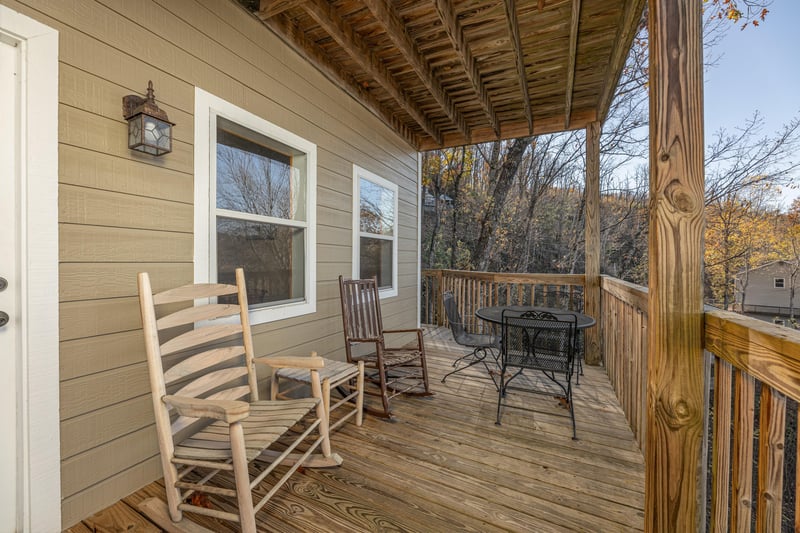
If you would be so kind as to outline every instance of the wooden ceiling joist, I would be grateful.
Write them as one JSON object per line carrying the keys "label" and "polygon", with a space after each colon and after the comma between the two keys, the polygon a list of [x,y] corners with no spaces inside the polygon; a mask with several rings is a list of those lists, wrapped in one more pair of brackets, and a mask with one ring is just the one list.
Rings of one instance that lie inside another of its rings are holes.
{"label": "wooden ceiling joist", "polygon": [[334,83],[420,151],[584,128],[591,122],[605,120],[647,0],[297,0],[230,0],[249,11]]}
{"label": "wooden ceiling joist", "polygon": [[492,129],[499,138],[500,130],[497,115],[491,102],[476,61],[464,36],[463,28],[457,18],[451,0],[436,0],[436,9],[443,26],[462,64],[468,78]]}
{"label": "wooden ceiling joist", "polygon": [[622,71],[634,38],[637,32],[646,0],[625,0],[623,16],[623,23],[619,25],[616,37],[617,46],[612,51],[609,67],[610,76],[606,78],[602,94],[598,103],[599,115],[599,121],[604,121],[608,113],[613,96],[620,79]]}
{"label": "wooden ceiling joist", "polygon": [[434,139],[441,141],[441,133],[420,109],[416,103],[411,100],[388,71],[385,66],[363,39],[334,9],[326,0],[309,0],[302,5],[306,11],[349,55],[353,60],[379,84],[384,88],[404,111],[409,114],[424,131]]}
{"label": "wooden ceiling joist", "polygon": [[570,117],[572,105],[577,53],[577,45],[581,5],[581,0],[572,0],[572,6],[570,26],[569,49],[569,59],[567,71],[566,97],[565,114],[565,129],[569,129],[570,123]]}
{"label": "wooden ceiling joist", "polygon": [[[533,132],[529,132],[528,121],[502,124],[499,138],[490,127],[472,129],[472,142],[476,144],[494,141],[498,139],[510,139],[532,135],[540,135],[556,133],[566,131],[564,127],[565,117],[561,114],[545,119],[539,119],[535,122]],[[597,120],[597,112],[593,109],[577,109],[572,112],[569,130],[583,129],[588,125]],[[459,146],[465,144],[464,140],[456,134],[445,134],[443,141],[443,146]],[[422,141],[419,147],[420,151],[434,150],[442,147],[428,139]]]}
{"label": "wooden ceiling joist", "polygon": [[260,6],[257,16],[263,20],[271,18],[280,14],[290,8],[298,5],[303,0],[260,0]]}
{"label": "wooden ceiling joist", "polygon": [[389,38],[405,58],[413,69],[424,85],[450,119],[456,126],[457,130],[469,139],[469,129],[463,116],[450,97],[443,88],[441,83],[436,77],[430,64],[420,53],[416,45],[409,35],[405,26],[391,3],[380,0],[363,0],[365,4],[373,15],[384,27]]}
{"label": "wooden ceiling joist", "polygon": [[504,0],[509,32],[511,45],[515,58],[517,73],[529,131],[528,135],[533,134],[534,127],[527,75],[524,60],[524,55],[522,49],[521,39],[515,3],[515,0]]}
{"label": "wooden ceiling joist", "polygon": [[359,85],[352,76],[342,70],[330,60],[323,50],[312,41],[308,39],[298,27],[282,16],[275,16],[261,21],[275,33],[292,46],[295,51],[318,68],[328,79],[358,101],[413,146],[418,146],[420,141],[399,119],[386,108],[371,94]]}

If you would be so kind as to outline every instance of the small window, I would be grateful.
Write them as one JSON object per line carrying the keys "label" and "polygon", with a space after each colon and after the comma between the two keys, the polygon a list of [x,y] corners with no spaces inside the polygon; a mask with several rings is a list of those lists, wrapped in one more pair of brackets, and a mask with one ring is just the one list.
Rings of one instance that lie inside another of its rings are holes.
{"label": "small window", "polygon": [[785,288],[785,278],[774,278],[774,288],[776,288],[780,289]]}
{"label": "small window", "polygon": [[382,297],[397,296],[397,229],[398,189],[397,185],[354,165],[354,204],[353,277],[361,279],[377,277],[379,289]]}
{"label": "small window", "polygon": [[246,276],[249,307],[253,324],[315,312],[315,247],[314,206],[316,146],[258,117],[198,89],[196,101],[196,171],[195,278],[199,281],[234,283],[235,269],[243,266]]}

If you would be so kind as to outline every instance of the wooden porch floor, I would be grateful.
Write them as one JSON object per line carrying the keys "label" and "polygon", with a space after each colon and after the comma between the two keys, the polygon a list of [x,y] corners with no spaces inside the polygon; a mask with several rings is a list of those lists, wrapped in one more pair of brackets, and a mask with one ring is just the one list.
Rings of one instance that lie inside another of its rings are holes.
{"label": "wooden porch floor", "polygon": [[[643,529],[644,503],[644,462],[602,368],[587,367],[574,394],[578,440],[573,442],[568,414],[550,394],[514,393],[532,406],[532,411],[505,410],[500,428],[494,424],[497,394],[482,365],[449,377],[444,385],[440,380],[464,349],[454,344],[448,330],[429,329],[425,339],[432,387],[436,394],[433,398],[396,398],[393,403],[396,422],[387,422],[366,415],[363,427],[347,424],[333,435],[332,444],[345,461],[341,467],[328,470],[303,469],[257,514],[262,531],[417,531],[421,532],[442,531],[634,531]],[[156,482],[67,530],[71,532],[102,531],[160,531],[137,511],[137,504],[151,495],[164,499],[163,484]],[[215,532],[235,530],[230,523],[193,518]]]}

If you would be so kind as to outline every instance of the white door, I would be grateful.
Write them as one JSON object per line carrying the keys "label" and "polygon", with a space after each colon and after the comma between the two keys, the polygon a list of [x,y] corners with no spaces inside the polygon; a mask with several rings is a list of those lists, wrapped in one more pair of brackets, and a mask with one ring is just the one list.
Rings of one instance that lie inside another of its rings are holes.
{"label": "white door", "polygon": [[0,479],[5,480],[0,486],[0,531],[14,531],[18,525],[16,520],[18,485],[17,443],[19,422],[18,415],[19,396],[17,386],[21,353],[19,338],[20,332],[19,299],[20,295],[19,276],[19,243],[16,220],[18,201],[18,164],[16,160],[19,122],[18,118],[19,86],[18,79],[19,49],[0,33],[0,198],[0,418],[3,422],[0,431]]}

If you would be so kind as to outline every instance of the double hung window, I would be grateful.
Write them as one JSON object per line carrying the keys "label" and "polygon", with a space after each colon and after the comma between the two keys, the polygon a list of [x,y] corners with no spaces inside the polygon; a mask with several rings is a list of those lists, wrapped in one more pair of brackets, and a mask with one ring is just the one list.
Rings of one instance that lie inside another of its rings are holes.
{"label": "double hung window", "polygon": [[247,279],[248,301],[253,322],[258,323],[301,315],[315,311],[315,187],[316,147],[311,143],[258,117],[198,89],[196,150],[196,259],[195,278],[209,282],[234,283],[234,270],[243,266]]}
{"label": "double hung window", "polygon": [[397,223],[398,203],[398,186],[362,168],[355,166],[353,179],[354,183],[354,205],[353,278],[366,278],[377,277],[381,297],[397,296],[397,255],[398,233]]}

